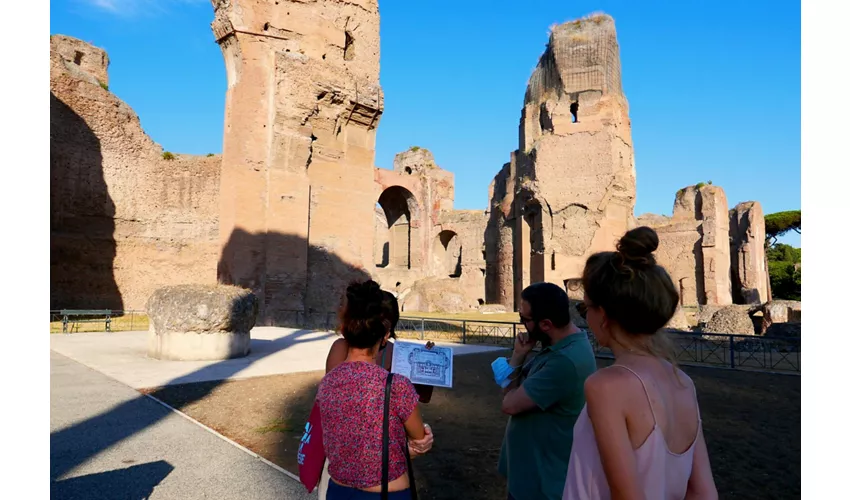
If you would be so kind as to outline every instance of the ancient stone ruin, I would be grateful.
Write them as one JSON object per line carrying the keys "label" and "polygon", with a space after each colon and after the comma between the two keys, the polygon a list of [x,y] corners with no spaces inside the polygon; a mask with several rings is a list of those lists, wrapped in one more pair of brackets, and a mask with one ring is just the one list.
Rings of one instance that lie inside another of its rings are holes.
{"label": "ancient stone ruin", "polygon": [[252,292],[235,286],[219,285],[179,285],[156,289],[149,299],[146,308],[150,321],[148,339],[148,357],[165,360],[219,360],[243,357],[250,353],[250,332],[256,321],[258,310],[258,299]]}
{"label": "ancient stone ruin", "polygon": [[515,307],[521,290],[532,283],[542,281],[559,283],[580,276],[586,259],[594,252],[609,249],[631,225],[635,200],[635,175],[627,101],[622,91],[619,51],[613,19],[601,15],[556,26],[551,32],[549,42],[528,84],[519,129],[519,149],[511,153],[511,161],[503,166],[490,187],[491,204],[486,238],[487,268],[487,300]]}
{"label": "ancient stone ruin", "polygon": [[672,216],[634,215],[636,176],[627,101],[622,89],[619,49],[613,18],[598,14],[555,27],[529,81],[520,115],[518,147],[490,184],[487,210],[453,210],[454,177],[439,166],[430,150],[415,146],[397,155],[391,170],[374,166],[375,137],[384,105],[379,79],[379,17],[377,1],[214,0],[213,35],[221,48],[228,77],[222,157],[167,156],[142,130],[137,115],[108,90],[107,57],[102,50],[63,35],[51,37],[51,307],[101,307],[141,309],[156,287],[179,284],[232,284],[251,290],[259,300],[259,324],[287,324],[327,318],[338,306],[346,282],[373,277],[399,297],[403,310],[455,312],[498,306],[514,311],[521,288],[538,281],[576,282],[590,253],[612,249],[623,232],[639,224],[654,227],[660,235],[659,258],[680,287],[682,306],[721,307],[735,303],[756,305],[770,298],[764,253],[764,217],[758,202],[741,202],[731,210],[720,186],[697,184],[676,192]]}

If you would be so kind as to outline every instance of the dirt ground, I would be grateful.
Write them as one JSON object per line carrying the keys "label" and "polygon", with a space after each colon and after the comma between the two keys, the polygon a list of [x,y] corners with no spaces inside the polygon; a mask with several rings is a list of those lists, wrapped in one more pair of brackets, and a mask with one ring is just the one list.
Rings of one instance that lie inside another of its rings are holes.
{"label": "dirt ground", "polygon": [[[800,377],[704,368],[685,368],[698,387],[706,438],[720,498],[761,499],[800,498]],[[429,454],[413,461],[419,494],[423,500],[464,499],[505,499],[505,481],[495,471],[507,417],[501,414],[499,392],[492,381],[489,364],[499,353],[459,356],[455,361],[454,388],[450,390],[435,389],[431,403],[422,406],[424,420],[433,427],[436,444]],[[296,451],[322,372],[311,373],[261,377],[238,381],[189,384],[156,390],[153,395],[297,475]],[[599,360],[600,367],[609,361]]]}

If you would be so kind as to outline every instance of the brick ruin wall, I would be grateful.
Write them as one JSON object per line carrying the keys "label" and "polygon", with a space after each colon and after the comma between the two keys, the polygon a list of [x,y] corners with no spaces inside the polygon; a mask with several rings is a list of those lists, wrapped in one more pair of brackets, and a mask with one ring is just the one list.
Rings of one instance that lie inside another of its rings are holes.
{"label": "brick ruin wall", "polygon": [[74,38],[57,35],[51,37],[50,69],[51,271],[51,308],[109,308],[117,310],[144,309],[149,294],[159,286],[186,283],[214,283],[218,248],[218,182],[220,158],[177,155],[171,162],[162,159],[162,148],[146,136],[133,110],[108,90],[108,57],[104,51]]}
{"label": "brick ruin wall", "polygon": [[672,218],[648,214],[634,219],[635,173],[627,105],[620,82],[619,52],[612,18],[596,16],[556,27],[529,83],[519,126],[519,146],[491,183],[488,210],[453,210],[454,175],[438,167],[428,149],[416,148],[397,154],[392,170],[374,168],[375,133],[384,105],[379,82],[378,10],[375,1],[301,3],[300,1],[215,1],[214,35],[222,50],[228,79],[223,157],[162,159],[161,150],[142,130],[132,110],[106,90],[108,58],[103,51],[68,37],[53,37],[51,57],[51,307],[142,308],[152,289],[165,284],[225,282],[248,287],[261,297],[261,324],[281,324],[305,314],[324,318],[336,308],[346,282],[372,277],[397,294],[405,310],[456,312],[487,304],[501,304],[513,311],[520,289],[535,281],[561,282],[579,277],[587,255],[612,248],[624,231],[640,223],[656,228],[660,237],[659,259],[680,287],[683,305],[744,303],[770,294],[763,262],[764,217],[757,202],[742,203],[729,212],[723,189],[715,186],[688,187],[677,194]]}
{"label": "brick ruin wall", "polygon": [[599,15],[555,27],[528,84],[519,127],[519,147],[492,183],[487,247],[488,267],[495,275],[487,279],[487,300],[497,300],[509,308],[514,308],[521,290],[533,282],[546,281],[558,283],[579,276],[586,258],[594,252],[610,248],[632,223],[635,198],[635,174],[628,109],[620,81],[619,51],[613,19],[609,16]]}

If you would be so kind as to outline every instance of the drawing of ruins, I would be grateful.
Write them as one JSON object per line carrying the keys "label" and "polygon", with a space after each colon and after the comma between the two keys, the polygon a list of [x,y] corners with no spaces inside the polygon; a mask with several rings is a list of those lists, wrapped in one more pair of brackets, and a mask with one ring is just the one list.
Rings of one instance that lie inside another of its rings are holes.
{"label": "drawing of ruins", "polygon": [[[107,89],[109,59],[102,49],[61,34],[51,37],[51,308],[143,309],[152,290],[165,285],[220,282],[250,288],[260,299],[259,325],[283,325],[295,318],[324,318],[337,309],[346,283],[370,276],[397,295],[404,312],[463,312],[493,305],[516,311],[520,290],[537,281],[563,283],[578,279],[587,256],[611,248],[624,232],[640,224],[654,227],[661,238],[658,257],[680,288],[682,306],[763,303],[771,298],[764,254],[764,216],[758,201],[744,201],[730,210],[723,188],[712,184],[688,186],[671,195],[673,216],[635,215],[636,173],[628,103],[622,87],[619,47],[613,18],[602,13],[556,26],[529,80],[519,118],[518,146],[495,171],[485,210],[454,210],[454,174],[439,167],[431,151],[417,146],[397,154],[390,170],[374,165],[376,133],[385,107],[379,76],[380,51],[378,1],[216,0],[211,33],[221,49],[227,76],[222,155],[164,157],[162,149],[144,132],[134,111]],[[427,351],[418,351],[415,361],[423,376],[438,376]]]}
{"label": "drawing of ruins", "polygon": [[449,357],[442,351],[435,351],[417,347],[412,350],[408,356],[408,361],[411,366],[411,381],[422,384],[447,386],[448,382],[447,376],[450,363]]}

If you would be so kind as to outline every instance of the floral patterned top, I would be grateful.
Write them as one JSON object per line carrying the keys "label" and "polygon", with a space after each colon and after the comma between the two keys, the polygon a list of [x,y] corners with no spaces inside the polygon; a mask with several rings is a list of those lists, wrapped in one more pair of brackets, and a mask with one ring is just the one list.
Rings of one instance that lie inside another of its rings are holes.
{"label": "floral patterned top", "polygon": [[[323,442],[324,450],[327,457],[330,476],[339,483],[356,488],[368,488],[381,485],[381,473],[384,394],[388,371],[376,364],[364,362],[344,362],[325,375],[319,386],[317,398],[321,414]],[[406,434],[403,424],[413,413],[419,398],[410,379],[396,373],[393,378],[390,408],[389,471],[389,482],[399,478],[406,472],[406,460],[402,446],[406,446]]]}

